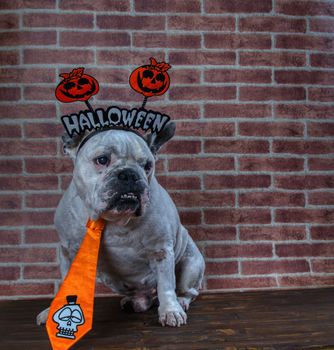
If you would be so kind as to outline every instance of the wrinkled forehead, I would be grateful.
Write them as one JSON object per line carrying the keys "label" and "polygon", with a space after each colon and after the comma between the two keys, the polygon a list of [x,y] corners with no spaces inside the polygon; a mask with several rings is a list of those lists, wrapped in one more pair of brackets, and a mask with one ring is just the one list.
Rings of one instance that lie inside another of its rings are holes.
{"label": "wrinkled forehead", "polygon": [[146,157],[151,154],[151,152],[146,142],[139,136],[132,132],[125,131],[119,130],[111,130],[103,132],[97,134],[87,141],[80,152],[84,153],[88,157],[92,157],[103,154],[109,154],[111,153],[117,156],[125,157],[135,159],[140,159]]}

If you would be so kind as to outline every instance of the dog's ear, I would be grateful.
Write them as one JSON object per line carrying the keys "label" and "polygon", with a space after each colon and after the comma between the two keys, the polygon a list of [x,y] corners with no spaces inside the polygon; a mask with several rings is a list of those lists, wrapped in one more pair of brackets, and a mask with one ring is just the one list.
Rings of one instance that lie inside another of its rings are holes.
{"label": "dog's ear", "polygon": [[151,150],[154,155],[158,152],[160,148],[174,136],[176,128],[176,124],[175,123],[170,121],[166,125],[161,132],[157,133],[152,133],[148,135],[146,139],[147,143]]}
{"label": "dog's ear", "polygon": [[66,133],[62,136],[63,146],[63,150],[64,154],[68,155],[74,160],[76,157],[77,149],[84,135],[83,134],[79,135],[73,135],[73,137],[68,137],[70,136]]}

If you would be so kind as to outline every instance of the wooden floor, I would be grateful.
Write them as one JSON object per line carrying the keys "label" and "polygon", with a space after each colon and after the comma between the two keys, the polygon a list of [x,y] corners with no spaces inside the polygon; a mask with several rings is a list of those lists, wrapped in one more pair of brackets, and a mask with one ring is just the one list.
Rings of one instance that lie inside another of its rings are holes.
{"label": "wooden floor", "polygon": [[[95,320],[93,330],[72,349],[107,350],[121,350],[125,349],[142,350],[158,349],[171,350],[214,349],[218,350],[225,349],[231,350],[238,349],[334,349],[334,289],[308,289],[310,290],[211,294],[201,295],[192,306],[188,314],[188,325],[178,328],[162,328],[157,321],[157,310],[153,309],[143,314],[138,314],[122,311],[119,307],[119,298],[97,298],[95,308]],[[44,326],[39,327],[35,325],[35,315],[49,304],[49,300],[35,300],[31,301],[0,301],[0,350],[42,350],[51,349]]]}

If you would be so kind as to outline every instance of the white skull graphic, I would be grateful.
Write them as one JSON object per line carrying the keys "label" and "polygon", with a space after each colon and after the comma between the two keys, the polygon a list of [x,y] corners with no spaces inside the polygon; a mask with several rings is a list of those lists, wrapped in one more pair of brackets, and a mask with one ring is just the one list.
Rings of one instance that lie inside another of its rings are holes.
{"label": "white skull graphic", "polygon": [[53,321],[58,324],[57,328],[58,332],[55,336],[66,338],[75,339],[74,333],[77,332],[77,327],[85,323],[84,316],[82,311],[80,307],[76,302],[77,296],[67,296],[67,300],[68,304],[66,304],[61,308],[54,313],[53,317]]}

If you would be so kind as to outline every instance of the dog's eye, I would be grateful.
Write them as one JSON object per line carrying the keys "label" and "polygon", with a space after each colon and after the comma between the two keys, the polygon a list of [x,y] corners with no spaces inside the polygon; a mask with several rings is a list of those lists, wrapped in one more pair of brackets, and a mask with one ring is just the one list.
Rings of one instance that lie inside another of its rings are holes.
{"label": "dog's eye", "polygon": [[106,156],[103,156],[96,158],[96,163],[100,165],[107,165],[109,162],[109,158]]}
{"label": "dog's eye", "polygon": [[146,162],[146,163],[144,167],[145,172],[148,174],[151,170],[153,165],[151,161],[150,161]]}

